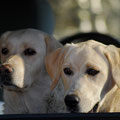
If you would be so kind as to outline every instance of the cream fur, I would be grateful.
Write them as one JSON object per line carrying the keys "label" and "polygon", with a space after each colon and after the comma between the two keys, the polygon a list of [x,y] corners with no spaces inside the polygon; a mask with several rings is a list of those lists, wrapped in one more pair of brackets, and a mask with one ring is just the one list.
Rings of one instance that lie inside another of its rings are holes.
{"label": "cream fur", "polygon": [[[53,82],[54,88],[58,80],[62,79],[64,85],[65,95],[69,95],[73,94],[78,96],[80,100],[79,105],[79,111],[76,112],[92,112],[93,107],[99,102],[99,104],[98,108],[96,112],[120,112],[119,106],[120,102],[120,87],[119,89],[120,83],[120,49],[112,45],[105,45],[101,43],[97,42],[93,40],[89,40],[89,41],[76,44],[66,45],[62,48],[58,50],[56,50],[52,53],[47,56],[46,64],[47,70],[52,79],[53,79],[54,83]],[[88,68],[91,68],[99,71],[99,73],[93,76],[86,73],[86,72]],[[73,71],[73,75],[66,75],[64,72],[64,68],[69,68]],[[50,65],[54,60],[54,66]]]}
{"label": "cream fur", "polygon": [[[4,95],[4,101],[5,103],[4,108],[4,113],[7,114],[13,114],[44,113],[50,113],[59,112],[63,109],[63,105],[62,107],[61,102],[63,103],[59,97],[61,97],[58,95],[62,95],[62,92],[59,92],[61,88],[61,84],[58,85],[59,91],[57,91],[57,87],[55,91],[50,91],[51,80],[46,70],[44,63],[45,56],[53,50],[54,50],[59,47],[61,47],[61,44],[52,37],[38,30],[30,29],[23,29],[25,30],[11,31],[7,32],[2,35],[0,41],[0,50],[3,48],[7,48],[10,52],[6,55],[2,55],[1,53],[1,59],[2,65],[8,64],[12,66],[14,70],[13,74],[12,72],[12,76],[11,83],[15,86],[9,86],[3,85]],[[27,56],[24,54],[24,50],[28,49],[26,48],[31,48],[35,50],[36,54],[32,56]]]}

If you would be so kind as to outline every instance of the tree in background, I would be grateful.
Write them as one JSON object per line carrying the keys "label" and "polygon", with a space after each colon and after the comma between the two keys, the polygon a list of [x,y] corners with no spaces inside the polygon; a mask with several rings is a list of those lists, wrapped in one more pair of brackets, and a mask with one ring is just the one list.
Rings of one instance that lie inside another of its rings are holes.
{"label": "tree in background", "polygon": [[96,31],[102,33],[106,33],[111,35],[117,38],[120,38],[120,0],[65,0],[49,0],[50,3],[53,9],[53,10],[55,17],[56,24],[54,33],[55,37],[59,38],[59,39],[64,37],[70,35],[80,32],[85,32]]}

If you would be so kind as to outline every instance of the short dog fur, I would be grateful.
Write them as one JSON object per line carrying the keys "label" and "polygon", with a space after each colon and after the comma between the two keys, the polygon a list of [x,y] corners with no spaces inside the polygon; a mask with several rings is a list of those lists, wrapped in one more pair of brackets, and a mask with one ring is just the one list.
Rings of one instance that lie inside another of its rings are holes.
{"label": "short dog fur", "polygon": [[[3,88],[4,92],[4,96],[3,94],[5,104],[4,107],[4,113],[7,114],[16,114],[37,113],[48,113],[59,112],[58,108],[62,108],[62,106],[61,105],[57,103],[57,94],[54,92],[51,93],[50,87],[51,83],[51,80],[47,72],[46,72],[44,60],[46,55],[57,48],[61,47],[61,45],[59,42],[49,35],[38,30],[32,29],[23,29],[25,30],[9,31],[7,32],[2,35],[0,41],[0,49],[1,53],[0,55],[1,59],[0,74],[0,84]],[[58,89],[60,89],[60,85],[58,85]],[[57,105],[53,107],[52,105]]]}
{"label": "short dog fur", "polygon": [[77,44],[68,44],[63,47],[64,48],[59,48],[51,53],[46,57],[46,66],[47,70],[53,81],[52,84],[51,89],[55,88],[59,80],[62,79],[64,86],[65,94],[65,98],[64,98],[66,106],[68,112],[74,112],[78,113],[83,112],[89,113],[87,112],[120,112],[120,106],[119,108],[120,102],[120,48],[118,48],[113,45],[105,45],[99,42],[97,42],[93,40],[87,40],[89,41],[79,43]]}

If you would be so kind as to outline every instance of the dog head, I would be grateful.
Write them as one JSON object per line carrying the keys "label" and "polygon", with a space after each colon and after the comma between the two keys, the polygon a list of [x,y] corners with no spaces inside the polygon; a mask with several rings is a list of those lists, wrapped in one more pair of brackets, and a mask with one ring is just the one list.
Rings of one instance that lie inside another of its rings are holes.
{"label": "dog head", "polygon": [[63,82],[65,91],[65,96],[64,100],[68,111],[73,112],[96,112],[99,104],[107,93],[112,89],[115,84],[119,87],[120,83],[119,76],[120,78],[120,61],[119,63],[120,57],[120,50],[114,46],[110,45],[108,46],[98,42],[91,40],[89,41],[77,44],[69,44],[63,47],[56,50],[50,54],[46,57],[46,66],[47,70],[53,81],[51,87],[53,90],[60,79],[61,78]]}
{"label": "dog head", "polygon": [[44,59],[48,51],[50,52],[51,51],[59,46],[60,48],[60,44],[52,37],[40,31],[32,29],[26,29],[24,30],[12,31],[4,33],[1,37],[0,42],[0,55],[1,59],[0,74],[0,84],[5,88],[12,90],[22,90],[26,89],[30,87],[36,82],[40,79],[42,79],[43,75],[45,74],[44,63]]}

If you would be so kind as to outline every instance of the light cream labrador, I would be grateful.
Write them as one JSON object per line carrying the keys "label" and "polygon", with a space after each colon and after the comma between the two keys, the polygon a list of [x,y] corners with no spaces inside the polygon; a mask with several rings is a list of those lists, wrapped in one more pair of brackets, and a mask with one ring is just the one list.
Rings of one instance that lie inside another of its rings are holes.
{"label": "light cream labrador", "polygon": [[[46,54],[47,54],[59,47],[61,47],[61,44],[56,40],[52,37],[38,30],[30,29],[23,29],[25,30],[20,30],[7,32],[2,35],[0,41],[1,60],[0,73],[0,83],[3,88],[4,92],[4,100],[5,104],[4,106],[5,108],[4,113],[7,114],[16,114],[35,113],[39,113],[58,112],[56,109],[57,105],[55,95],[56,97],[55,93],[51,93],[50,89],[51,80],[45,68],[45,64],[44,62]],[[53,109],[52,104],[56,104],[56,107],[54,107]]]}
{"label": "light cream labrador", "polygon": [[59,80],[62,79],[64,85],[65,95],[64,102],[65,100],[66,107],[69,112],[87,112],[85,113],[92,112],[120,112],[120,106],[119,108],[120,102],[120,53],[120,49],[112,45],[105,45],[101,43],[97,42],[93,40],[88,40],[90,41],[80,43],[78,44],[68,44],[63,47],[64,48],[59,48],[50,54],[46,57],[46,66],[47,70],[53,81],[51,86],[51,90],[55,88]]}

